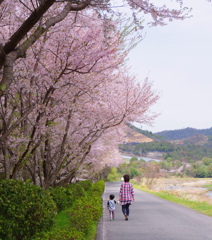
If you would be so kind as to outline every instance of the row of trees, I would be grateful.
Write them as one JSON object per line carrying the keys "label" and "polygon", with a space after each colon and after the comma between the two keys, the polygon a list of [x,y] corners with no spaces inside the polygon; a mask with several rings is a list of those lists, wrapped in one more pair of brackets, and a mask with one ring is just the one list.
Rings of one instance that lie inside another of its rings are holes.
{"label": "row of trees", "polygon": [[119,159],[117,145],[123,134],[123,128],[126,123],[136,121],[142,123],[148,123],[155,117],[149,113],[150,106],[156,102],[158,97],[148,80],[144,80],[140,85],[132,75],[127,74],[128,70],[123,64],[129,49],[136,43],[128,37],[128,33],[135,30],[134,26],[139,26],[137,14],[141,11],[152,16],[154,25],[163,24],[165,19],[184,19],[185,9],[171,10],[164,7],[157,7],[148,1],[139,1],[131,0],[125,1],[131,9],[134,17],[133,29],[129,27],[123,27],[123,18],[113,18],[113,2],[104,0],[98,1],[87,1],[23,0],[0,0],[1,34],[0,69],[1,73],[0,86],[0,170],[5,179],[31,179],[35,184],[46,188],[63,185],[82,175],[89,170],[89,177],[92,178],[106,167],[117,164]]}
{"label": "row of trees", "polygon": [[182,176],[188,176],[192,177],[201,178],[212,177],[212,158],[206,157],[202,158],[202,160],[191,164],[185,164],[178,160],[173,160],[172,158],[168,157],[165,161],[161,161],[158,163],[160,168],[160,169],[164,169],[166,171],[170,173],[176,174]]}
{"label": "row of trees", "polygon": [[[122,164],[117,168],[117,172],[123,175],[123,174],[128,173],[132,178],[137,177],[143,177],[147,178],[147,182],[149,182],[153,183],[154,180],[165,175],[166,176],[172,175],[181,176],[188,176],[197,178],[201,178],[212,177],[212,158],[204,157],[202,160],[192,164],[183,164],[181,161],[177,160],[173,160],[170,158],[165,159],[167,160],[157,162],[153,161],[147,162],[141,159],[140,160],[136,157],[132,157],[129,163],[126,162]],[[112,171],[109,176],[110,177]]]}
{"label": "row of trees", "polygon": [[212,177],[212,158],[204,157],[202,160],[192,164],[190,168],[186,170],[186,174],[190,175],[190,176],[202,178],[208,177]]}
{"label": "row of trees", "polygon": [[198,161],[205,157],[212,157],[211,139],[210,135],[208,138],[208,142],[206,144],[202,145],[186,144],[188,145],[180,145],[172,143],[165,141],[161,141],[157,142],[157,141],[147,143],[133,144],[124,144],[120,145],[120,150],[125,152],[139,156],[144,156],[149,152],[154,152],[154,151],[163,153],[163,158],[165,159],[170,158],[174,160],[178,160],[186,162],[193,162]]}
{"label": "row of trees", "polygon": [[141,159],[139,161],[137,157],[132,157],[129,163],[126,162],[122,164],[117,168],[117,172],[122,176],[127,173],[128,174],[132,177],[130,178],[136,178],[142,185],[142,179],[145,178],[145,185],[149,188],[151,188],[155,181],[157,179],[161,176],[160,171],[160,167],[158,163],[154,161],[150,162],[147,162]]}
{"label": "row of trees", "polygon": [[181,161],[193,163],[194,162],[202,160],[204,157],[208,157],[211,158],[212,156],[212,150],[210,146],[206,145],[200,146],[202,145],[196,145],[188,144],[190,145],[182,146],[177,146],[177,147],[174,151],[167,153],[164,155],[164,159],[170,157],[173,159],[181,160]]}

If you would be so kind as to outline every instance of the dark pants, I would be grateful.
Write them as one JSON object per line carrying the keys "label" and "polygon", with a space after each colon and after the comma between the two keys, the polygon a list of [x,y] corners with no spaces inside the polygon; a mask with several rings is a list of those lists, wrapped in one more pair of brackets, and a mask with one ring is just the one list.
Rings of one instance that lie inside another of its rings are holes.
{"label": "dark pants", "polygon": [[129,211],[130,213],[129,208],[130,204],[128,203],[124,205],[122,205],[122,211],[125,216],[129,216]]}

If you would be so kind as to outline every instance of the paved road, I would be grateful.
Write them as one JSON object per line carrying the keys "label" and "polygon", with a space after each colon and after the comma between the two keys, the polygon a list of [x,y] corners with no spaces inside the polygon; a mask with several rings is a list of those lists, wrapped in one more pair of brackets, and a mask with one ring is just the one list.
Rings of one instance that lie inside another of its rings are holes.
{"label": "paved road", "polygon": [[109,215],[106,206],[109,194],[114,194],[118,200],[119,189],[121,182],[115,183],[106,183],[106,187],[103,196],[103,201],[104,209],[103,216],[99,224],[97,236],[96,240],[212,240],[212,217],[209,217],[184,207],[162,199],[152,195],[135,189],[135,201],[130,207],[130,214],[129,221],[125,221],[121,211],[121,206],[117,204],[115,212],[115,221],[109,221]]}

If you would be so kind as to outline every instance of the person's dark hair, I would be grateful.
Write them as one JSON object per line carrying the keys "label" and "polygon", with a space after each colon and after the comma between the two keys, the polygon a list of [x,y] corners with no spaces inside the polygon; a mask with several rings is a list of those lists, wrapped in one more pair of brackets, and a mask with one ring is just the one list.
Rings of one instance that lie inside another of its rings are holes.
{"label": "person's dark hair", "polygon": [[126,173],[123,177],[125,182],[129,182],[130,178],[131,177],[127,174]]}
{"label": "person's dark hair", "polygon": [[112,193],[109,198],[111,199],[109,200],[113,200],[115,197]]}

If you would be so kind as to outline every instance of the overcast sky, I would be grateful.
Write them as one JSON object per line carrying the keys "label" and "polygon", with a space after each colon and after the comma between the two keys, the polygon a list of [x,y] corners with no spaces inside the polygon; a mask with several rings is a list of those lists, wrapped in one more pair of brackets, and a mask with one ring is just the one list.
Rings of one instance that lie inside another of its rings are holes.
{"label": "overcast sky", "polygon": [[132,51],[129,56],[129,63],[132,67],[132,72],[136,74],[138,78],[142,79],[148,76],[149,79],[154,82],[154,88],[161,93],[160,99],[151,110],[161,114],[154,122],[153,127],[142,125],[142,129],[156,132],[166,130],[182,129],[188,127],[203,129],[212,127],[212,3],[205,0],[184,0],[184,6],[193,7],[192,13],[193,17],[182,21],[177,21],[171,22],[166,26],[146,29],[146,36]]}

